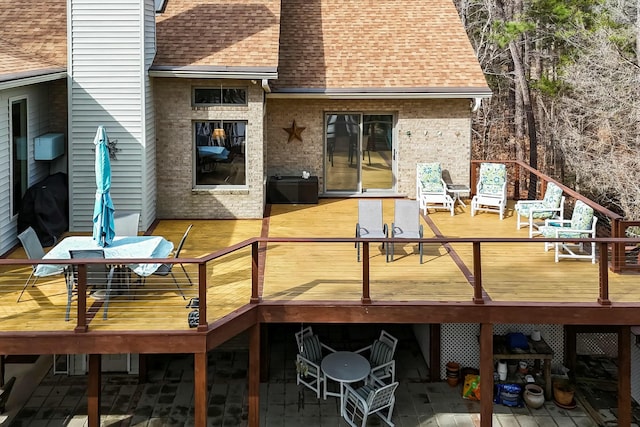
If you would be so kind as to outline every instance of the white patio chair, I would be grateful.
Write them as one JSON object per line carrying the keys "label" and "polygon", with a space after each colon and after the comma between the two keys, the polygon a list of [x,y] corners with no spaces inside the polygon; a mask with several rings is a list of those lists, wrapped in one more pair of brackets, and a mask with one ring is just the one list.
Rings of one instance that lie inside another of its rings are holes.
{"label": "white patio chair", "polygon": [[[382,200],[363,200],[358,200],[358,221],[356,225],[355,237],[360,238],[375,239],[388,238],[388,226],[383,220],[383,213]],[[356,242],[357,254],[357,261],[360,262],[360,243]],[[388,249],[383,242],[382,247],[387,249],[386,256],[388,259]]]}
{"label": "white patio chair", "polygon": [[442,169],[440,163],[417,163],[416,180],[417,199],[424,214],[427,215],[428,208],[437,209],[448,209],[453,217],[455,213],[454,208],[454,200],[447,192],[447,186],[442,177]]}
{"label": "white patio chair", "polygon": [[503,220],[507,201],[507,193],[506,189],[507,179],[506,165],[495,163],[482,163],[480,167],[480,173],[476,189],[476,193],[473,197],[471,203],[471,216],[475,216],[476,211],[498,212],[501,220]]}
{"label": "white patio chair", "polygon": [[[411,200],[395,200],[394,221],[391,228],[391,238],[410,239],[416,240],[423,238],[423,227],[420,223],[419,202]],[[418,245],[420,256],[420,264],[422,264],[423,254],[423,245],[419,241]],[[391,262],[394,258],[394,243],[391,243],[389,249]]]}
{"label": "white patio chair", "polygon": [[369,383],[375,383],[373,382],[384,383],[386,379],[390,382],[395,382],[395,361],[393,360],[398,342],[399,340],[384,330],[382,330],[379,337],[373,341],[373,343],[356,351],[357,354],[367,355],[371,367],[371,371],[369,377]]}
{"label": "white patio chair", "polygon": [[[563,195],[562,189],[551,181],[547,186],[543,200],[521,200],[515,203],[515,209],[517,216],[517,229],[519,229],[524,225],[529,225],[529,238],[540,233],[539,228],[542,224],[536,223],[536,220],[556,219],[563,220],[565,198]],[[527,218],[526,222],[522,218]]]}
{"label": "white patio chair", "polygon": [[385,423],[389,426],[394,426],[392,419],[392,415],[395,403],[395,391],[399,384],[397,381],[387,385],[365,385],[356,389],[348,384],[344,384],[345,392],[344,409],[341,415],[348,424],[353,427],[366,427],[369,416],[375,414]]}
{"label": "white patio chair", "polygon": [[128,212],[116,211],[114,215],[114,227],[116,236],[137,236],[140,216],[140,212]]}
{"label": "white patio chair", "polygon": [[[594,214],[594,210],[583,202],[579,200],[577,200],[570,220],[549,219],[545,220],[545,226],[541,226],[539,230],[544,237],[549,238],[595,238],[597,218]],[[549,243],[545,242],[545,250],[548,251],[551,247],[555,247],[555,261],[558,262],[560,258],[589,259],[595,264],[596,260],[596,248],[595,242],[591,242],[591,249],[590,253],[584,251],[584,243],[569,243],[565,242]]]}
{"label": "white patio chair", "polygon": [[[108,314],[108,309],[115,266],[110,266],[106,264],[86,264],[87,283],[87,287],[93,287],[95,292],[99,291],[105,295],[99,299],[104,299],[103,312],[103,319],[107,320]],[[73,265],[72,271],[68,274],[67,281],[67,304],[65,317],[65,321],[69,321],[71,304],[74,293],[77,293],[78,275],[78,265]],[[88,249],[84,250],[69,250],[70,259],[87,259],[96,258],[105,259],[104,251],[100,249]]]}
{"label": "white patio chair", "polygon": [[334,349],[320,342],[319,337],[313,333],[312,329],[309,325],[300,331],[295,333],[296,342],[298,353],[296,357],[296,381],[297,385],[302,384],[314,392],[319,399],[322,391],[326,392],[326,379],[320,367],[321,362],[324,355],[323,349],[333,353]]}

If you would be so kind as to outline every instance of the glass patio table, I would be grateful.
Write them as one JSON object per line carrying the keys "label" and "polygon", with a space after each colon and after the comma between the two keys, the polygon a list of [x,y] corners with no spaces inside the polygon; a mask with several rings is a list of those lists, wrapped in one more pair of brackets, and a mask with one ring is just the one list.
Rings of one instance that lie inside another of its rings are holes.
{"label": "glass patio table", "polygon": [[[110,245],[103,247],[99,246],[92,236],[70,236],[63,239],[46,254],[42,259],[70,259],[70,250],[76,250],[99,249],[104,251],[105,258],[167,258],[173,249],[173,243],[160,236],[116,236]],[[34,273],[38,277],[60,274],[64,272],[66,265],[48,264],[39,264]],[[154,273],[161,264],[153,263],[146,263],[142,264],[129,264],[128,267],[139,276],[148,276]]]}

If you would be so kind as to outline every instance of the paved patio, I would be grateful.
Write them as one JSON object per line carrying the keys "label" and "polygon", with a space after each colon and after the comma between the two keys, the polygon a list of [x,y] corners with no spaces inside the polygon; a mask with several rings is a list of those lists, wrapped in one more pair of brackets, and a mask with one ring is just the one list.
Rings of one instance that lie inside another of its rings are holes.
{"label": "paved patio", "polygon": [[[137,385],[137,377],[120,374],[103,375],[103,426],[193,426],[193,363],[190,355],[164,356],[149,357],[149,383]],[[391,324],[391,332],[400,338],[397,354],[398,377],[401,383],[396,393],[397,401],[393,419],[397,426],[410,427],[479,426],[479,403],[461,399],[461,387],[449,387],[446,382],[428,382],[428,371],[410,328]],[[272,333],[270,378],[268,383],[261,384],[261,426],[276,427],[307,426],[346,426],[339,416],[337,399],[318,400],[309,390],[305,391],[304,407],[299,402],[299,389],[295,380],[293,325],[280,325],[277,333]],[[53,374],[42,360],[38,363],[44,371],[42,379],[25,396],[24,389],[28,388],[29,375],[23,372],[19,373],[19,382],[23,381],[23,395],[18,401],[19,387],[7,408],[9,416],[4,420],[0,415],[0,426],[82,426],[87,425],[85,387],[87,378]],[[242,339],[209,354],[209,426],[247,426],[247,377],[248,351],[243,348]],[[494,405],[494,426],[513,426],[597,426],[581,407],[571,410],[560,409],[553,402],[547,402],[542,409],[533,410]],[[339,348],[354,349],[370,337],[360,335],[360,339],[353,339],[353,325],[345,327],[327,326],[327,341]],[[380,425],[379,419],[374,418],[367,425]]]}

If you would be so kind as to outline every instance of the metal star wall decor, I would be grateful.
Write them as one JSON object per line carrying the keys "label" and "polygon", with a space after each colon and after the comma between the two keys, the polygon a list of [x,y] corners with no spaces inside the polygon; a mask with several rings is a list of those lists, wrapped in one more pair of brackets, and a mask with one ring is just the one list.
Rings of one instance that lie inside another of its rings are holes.
{"label": "metal star wall decor", "polygon": [[[107,142],[107,147],[109,154],[110,161],[111,160],[117,160],[117,153],[121,151],[122,150],[116,147],[118,140],[114,140],[108,139]],[[90,151],[95,152],[95,148],[92,148]]]}
{"label": "metal star wall decor", "polygon": [[116,147],[118,140],[114,140],[108,139],[107,143],[107,147],[109,152],[109,156],[111,160],[117,160],[117,153],[121,151],[122,150]]}
{"label": "metal star wall decor", "polygon": [[292,126],[289,128],[283,128],[288,134],[288,142],[290,142],[295,139],[297,139],[302,142],[303,140],[301,134],[306,128],[307,127],[301,127],[296,124],[295,120],[293,120]]}

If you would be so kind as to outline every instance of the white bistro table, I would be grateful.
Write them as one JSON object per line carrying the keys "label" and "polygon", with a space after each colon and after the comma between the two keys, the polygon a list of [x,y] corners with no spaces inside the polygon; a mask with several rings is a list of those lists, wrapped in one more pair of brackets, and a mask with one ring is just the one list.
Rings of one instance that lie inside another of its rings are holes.
{"label": "white bistro table", "polygon": [[331,353],[324,357],[321,363],[321,368],[325,376],[330,379],[337,381],[340,385],[340,390],[339,394],[328,392],[326,379],[324,386],[324,396],[325,400],[328,395],[340,397],[340,413],[342,417],[344,409],[344,384],[356,382],[365,379],[369,374],[371,370],[369,361],[361,355],[353,352],[345,351],[340,351]]}
{"label": "white bistro table", "polygon": [[[173,243],[160,236],[127,236],[115,237],[110,245],[103,247],[99,246],[92,236],[70,236],[63,239],[46,254],[42,259],[70,259],[70,250],[102,249],[106,258],[167,258],[173,249]],[[34,273],[38,277],[61,274],[67,266],[54,264],[39,264]],[[129,264],[128,266],[132,271],[141,276],[149,276],[158,269],[161,264],[145,264]]]}
{"label": "white bistro table", "polygon": [[462,200],[460,196],[461,193],[469,194],[471,188],[465,185],[457,184],[447,184],[446,189],[447,192],[452,194],[454,201],[454,206],[456,201],[460,203],[462,206],[466,207],[466,204]]}

